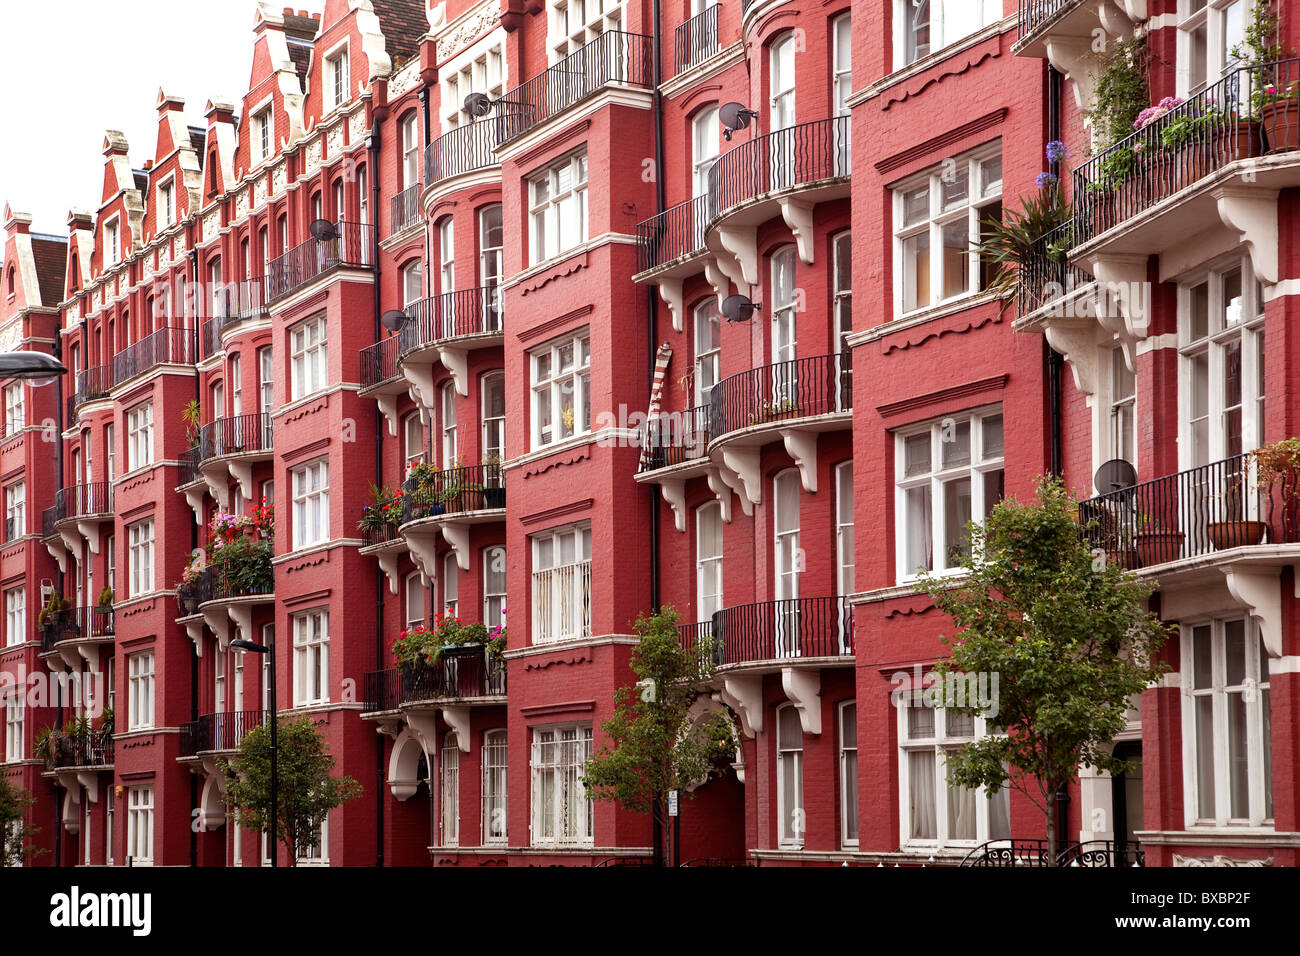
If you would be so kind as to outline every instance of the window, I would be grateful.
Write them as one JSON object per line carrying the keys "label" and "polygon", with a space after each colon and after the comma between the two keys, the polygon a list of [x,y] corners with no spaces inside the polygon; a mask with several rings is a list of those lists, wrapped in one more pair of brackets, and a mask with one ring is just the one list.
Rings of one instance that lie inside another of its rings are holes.
{"label": "window", "polygon": [[590,431],[590,407],[588,401],[590,386],[590,344],[588,330],[534,350],[531,354],[533,405],[533,448],[539,448]]}
{"label": "window", "polygon": [[290,330],[290,341],[293,399],[298,399],[324,388],[328,380],[328,350],[326,336],[326,315],[321,315],[301,323]]}
{"label": "window", "polygon": [[420,412],[414,412],[403,418],[404,463],[407,469],[413,464],[424,459],[424,433]]}
{"label": "window", "polygon": [[848,231],[835,236],[833,240],[834,286],[833,296],[834,328],[836,335],[836,348],[841,353],[849,351],[847,337],[852,331],[852,292],[851,288],[852,268],[851,235]]}
{"label": "window", "polygon": [[1110,392],[1108,437],[1110,457],[1127,461],[1136,466],[1135,408],[1136,398],[1136,381],[1134,373],[1128,368],[1122,348],[1110,349],[1109,374],[1110,378],[1109,385]]}
{"label": "window", "polygon": [[[796,358],[797,334],[797,319],[799,300],[795,277],[795,247],[787,246],[774,253],[771,258],[772,363],[791,362]],[[793,401],[795,397],[794,366],[776,371],[774,389],[777,394],[775,398]]]}
{"label": "window", "polygon": [[104,427],[104,441],[106,460],[106,480],[111,483],[116,478],[116,460],[115,427],[111,422]]}
{"label": "window", "polygon": [[949,417],[896,435],[896,509],[898,534],[897,556],[900,578],[911,578],[920,569],[942,571],[954,568],[971,547],[966,526],[972,520],[983,520],[1003,497],[1003,421],[1000,407],[973,414]]}
{"label": "window", "polygon": [[114,218],[105,225],[105,244],[106,266],[116,265],[121,259],[120,225],[118,219]]}
{"label": "window", "polygon": [[209,296],[211,304],[211,314],[215,317],[224,317],[227,312],[227,301],[226,292],[222,280],[222,265],[220,257],[215,257],[209,261],[208,267],[209,277]]}
{"label": "window", "polygon": [[464,110],[464,100],[471,92],[482,92],[494,101],[502,98],[505,73],[502,42],[499,40],[488,48],[472,49],[456,57],[454,61],[440,68],[439,74],[443,79],[443,94],[441,98],[444,128],[448,130],[474,121],[474,117]]}
{"label": "window", "polygon": [[128,471],[134,471],[152,463],[154,459],[153,448],[153,401],[147,401],[134,407],[127,412],[128,442]]}
{"label": "window", "polygon": [[895,46],[895,68],[900,68],[958,41],[1000,20],[1003,4],[998,0],[894,0]]}
{"label": "window", "polygon": [[589,526],[532,536],[533,564],[533,597],[532,638],[534,645],[591,636],[591,532]]}
{"label": "window", "polygon": [[795,94],[796,76],[795,63],[796,37],[794,31],[789,31],[773,42],[770,49],[769,102],[769,122],[771,131],[786,129],[795,125]]}
{"label": "window", "polygon": [[1184,627],[1182,637],[1183,737],[1189,772],[1185,775],[1187,825],[1265,825],[1273,819],[1270,689],[1268,655],[1256,624],[1245,619],[1216,620]]}
{"label": "window", "polygon": [[225,653],[218,648],[213,659],[214,668],[213,673],[213,700],[215,713],[224,713],[226,704],[226,680]]}
{"label": "window", "polygon": [[271,155],[273,135],[273,109],[270,105],[254,114],[250,136],[250,148],[256,164],[265,160]]}
{"label": "window", "polygon": [[228,377],[231,384],[231,415],[237,417],[242,416],[242,377],[241,360],[238,354],[230,356]]}
{"label": "window", "polygon": [[135,730],[152,728],[154,724],[154,695],[155,659],[153,649],[128,656],[128,730]]}
{"label": "window", "polygon": [[5,593],[6,625],[6,635],[5,646],[12,646],[23,643],[27,640],[25,590],[25,585],[9,589]]}
{"label": "window", "polygon": [[439,293],[444,294],[455,291],[454,258],[454,220],[450,217],[444,217],[438,224],[439,256]]}
{"label": "window", "polygon": [[420,183],[420,145],[417,112],[411,111],[400,120],[400,141],[402,161],[401,172],[402,176],[401,183],[407,189]]}
{"label": "window", "polygon": [[480,284],[484,291],[484,318],[483,331],[500,331],[502,327],[502,312],[499,287],[502,271],[503,231],[502,208],[499,203],[481,208],[479,215]]}
{"label": "window", "polygon": [[699,507],[696,512],[696,595],[697,617],[700,622],[711,620],[714,613],[722,609],[723,585],[722,569],[723,553],[721,506],[717,501]]}
{"label": "window", "polygon": [[107,586],[116,593],[115,578],[115,535],[109,534],[105,540],[105,553],[106,551],[105,569],[107,582]]}
{"label": "window", "polygon": [[454,382],[448,380],[440,390],[442,465],[444,469],[456,468],[458,461],[456,389]]}
{"label": "window", "polygon": [[906,706],[898,706],[900,751],[900,787],[902,838],[904,845],[939,846],[956,843],[972,844],[989,840],[1010,838],[1008,793],[1005,787],[990,799],[986,798],[984,788],[974,789],[948,785],[947,755],[986,733],[985,720],[972,714],[925,706],[919,701],[909,701]]}
{"label": "window", "polygon": [[803,787],[802,727],[797,709],[792,705],[784,705],[777,709],[777,737],[776,741],[777,771],[778,825],[779,844],[784,847],[802,848],[806,833]]}
{"label": "window", "polygon": [[505,729],[486,732],[482,752],[482,840],[485,845],[507,843],[507,737]]}
{"label": "window", "polygon": [[1243,42],[1245,23],[1251,3],[1247,0],[1178,0],[1177,83],[1180,94],[1185,97],[1192,96],[1216,81],[1239,63],[1233,50]]}
{"label": "window", "polygon": [[710,296],[694,308],[694,382],[696,407],[710,404],[712,390],[720,380],[720,320],[716,297]]}
{"label": "window", "polygon": [[274,374],[272,352],[271,347],[263,347],[258,350],[259,384],[259,411],[264,414],[269,414],[274,408]]}
{"label": "window", "polygon": [[5,490],[5,540],[9,541],[26,534],[25,505],[25,482],[19,481],[8,486]]}
{"label": "window", "polygon": [[456,732],[450,732],[444,736],[440,757],[440,826],[442,845],[452,847],[459,846],[459,749]]}
{"label": "window", "polygon": [[1179,443],[1182,468],[1193,468],[1241,454],[1263,443],[1264,369],[1264,335],[1262,290],[1251,271],[1248,259],[1242,258],[1210,272],[1202,280],[1179,288],[1179,338],[1181,355],[1180,406],[1183,422]]}
{"label": "window", "polygon": [[133,786],[128,789],[128,805],[126,854],[132,865],[153,865],[154,790],[153,786]]}
{"label": "window", "polygon": [[225,417],[226,411],[224,385],[224,381],[216,381],[211,384],[210,389],[212,414],[214,418]]}
{"label": "window", "polygon": [[559,0],[552,8],[549,28],[548,45],[553,63],[569,55],[603,34],[622,29],[622,0]]}
{"label": "window", "polygon": [[444,554],[442,566],[443,613],[449,616],[458,616],[459,568],[454,551]]}
{"label": "window", "polygon": [[981,235],[981,223],[986,219],[1001,220],[1002,164],[1000,153],[990,156],[986,153],[959,158],[908,181],[894,190],[895,256],[895,314],[904,314],[964,297],[978,290],[982,281],[981,264],[973,249]]}
{"label": "window", "polygon": [[8,383],[4,388],[4,437],[10,437],[21,431],[25,426],[25,387],[21,381]]}
{"label": "window", "polygon": [[836,551],[837,555],[837,593],[844,597],[855,592],[855,558],[853,462],[850,460],[835,466]]}
{"label": "window", "polygon": [[22,693],[16,690],[5,700],[5,738],[4,761],[9,762],[25,760],[25,700]]}
{"label": "window", "polygon": [[159,187],[156,216],[162,229],[175,223],[175,183],[174,178],[161,183]]}
{"label": "window", "polygon": [[418,304],[423,296],[422,262],[417,259],[404,267],[401,272],[404,310],[408,316],[416,317]]}
{"label": "window", "polygon": [[484,463],[498,462],[503,459],[505,452],[504,441],[505,423],[504,372],[493,372],[485,375],[481,381],[482,450]]}
{"label": "window", "polygon": [[592,729],[590,725],[571,725],[534,729],[531,758],[532,844],[568,844],[591,845],[593,833],[593,807],[582,783],[584,762],[592,755]]}
{"label": "window", "polygon": [[839,755],[841,834],[841,843],[845,848],[857,847],[859,843],[858,826],[858,765],[857,740],[856,703],[851,701],[840,705],[838,712],[839,718]]}
{"label": "window", "polygon": [[504,627],[506,623],[506,552],[503,547],[495,546],[484,550],[482,555],[484,599],[483,610],[483,623],[490,628],[496,626]]}
{"label": "window", "polygon": [[294,646],[294,705],[299,706],[329,702],[329,614],[327,609],[320,608],[293,616]]}
{"label": "window", "polygon": [[[709,173],[716,161],[719,154],[720,124],[717,106],[709,106],[696,114],[692,121],[692,173],[693,195],[698,197],[709,193]],[[702,239],[702,231],[697,230],[697,236]]]}
{"label": "window", "polygon": [[292,470],[293,496],[293,548],[298,549],[311,546],[329,539],[329,460],[322,459]]}
{"label": "window", "polygon": [[339,52],[326,58],[326,89],[328,97],[328,105],[327,109],[331,110],[344,104],[349,99],[349,70],[348,51],[346,45]]}
{"label": "window", "polygon": [[797,599],[799,595],[799,576],[803,569],[803,556],[800,546],[800,479],[797,470],[791,469],[778,474],[774,480],[774,497],[773,524],[775,539],[775,573],[776,597],[777,601]]}
{"label": "window", "polygon": [[138,596],[154,590],[154,520],[150,518],[128,526],[129,548],[129,575],[130,597]]}
{"label": "window", "polygon": [[832,24],[832,82],[833,114],[837,116],[849,115],[847,100],[852,91],[851,43],[851,17],[846,14],[835,19]]}
{"label": "window", "polygon": [[587,155],[583,152],[572,156],[553,166],[530,182],[530,215],[532,226],[530,253],[530,264],[536,264],[552,258],[585,242],[587,238],[588,203],[587,196]]}
{"label": "window", "polygon": [[407,629],[424,623],[426,617],[425,602],[425,590],[420,573],[412,573],[405,578],[406,622]]}

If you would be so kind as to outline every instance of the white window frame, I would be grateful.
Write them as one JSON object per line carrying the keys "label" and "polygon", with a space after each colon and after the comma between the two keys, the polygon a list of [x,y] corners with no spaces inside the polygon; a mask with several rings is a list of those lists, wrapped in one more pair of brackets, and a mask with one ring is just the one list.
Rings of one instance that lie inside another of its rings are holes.
{"label": "white window frame", "polygon": [[[591,724],[569,724],[531,728],[532,738],[530,764],[530,818],[531,844],[537,846],[591,846],[593,842],[594,807],[582,784],[583,766],[592,753],[593,733]],[[574,806],[574,813],[566,817],[565,810]],[[546,795],[549,791],[551,798],[547,807]]]}
{"label": "white window frame", "polygon": [[344,41],[330,49],[324,57],[325,70],[323,94],[328,103],[323,109],[326,114],[348,103],[351,97],[349,47],[348,40]]}
{"label": "white window frame", "polygon": [[5,721],[5,737],[4,762],[12,763],[26,759],[25,746],[25,716],[26,702],[23,693],[15,688],[4,701]]}
{"label": "white window frame", "polygon": [[128,525],[129,561],[129,597],[137,597],[152,592],[155,588],[155,567],[154,556],[155,534],[154,517],[148,518]]}
{"label": "white window frame", "polygon": [[836,567],[837,595],[846,596],[855,593],[855,568],[856,562],[854,512],[855,508],[854,489],[854,461],[850,459],[834,466],[835,486]]}
{"label": "white window frame", "polygon": [[460,750],[456,731],[450,731],[444,735],[439,758],[439,825],[441,845],[448,847],[459,847],[460,798]]}
{"label": "white window frame", "polygon": [[297,324],[288,330],[291,359],[292,399],[297,400],[324,389],[328,384],[328,359],[327,316],[323,313]]}
{"label": "white window frame", "polygon": [[848,115],[850,111],[846,101],[852,93],[851,18],[851,13],[845,13],[833,19],[829,33],[831,44],[831,72],[832,114],[836,116]]}
{"label": "white window frame", "polygon": [[150,785],[128,787],[127,826],[127,839],[126,854],[133,866],[152,866],[154,845],[154,787]]}
{"label": "white window frame", "polygon": [[116,266],[122,259],[120,216],[115,215],[106,221],[104,234],[105,240],[105,267]]}
{"label": "white window frame", "polygon": [[423,286],[422,263],[420,259],[416,259],[402,267],[401,273],[402,277],[403,311],[409,316],[414,317],[414,307],[423,299]]}
{"label": "white window frame", "polygon": [[[692,165],[692,197],[707,195],[709,191],[709,173],[719,157],[721,148],[721,127],[719,119],[719,106],[715,103],[699,110],[691,119]],[[697,232],[702,239],[702,233]]]}
{"label": "white window frame", "polygon": [[[802,849],[805,843],[807,828],[804,780],[803,733],[798,712],[792,703],[776,707],[774,726],[775,766],[777,789],[777,826],[778,846],[784,848]],[[798,734],[797,746],[788,738],[783,740],[782,733],[792,726]],[[786,784],[786,765],[791,767],[794,791]]]}
{"label": "white window frame", "polygon": [[330,536],[329,489],[329,458],[321,458],[291,469],[293,520],[292,536],[294,549],[298,550],[326,542]]}
{"label": "white window frame", "polygon": [[106,480],[111,483],[117,476],[116,464],[115,424],[110,422],[105,425],[104,439],[106,460]]}
{"label": "white window frame", "polygon": [[421,146],[419,132],[418,110],[413,109],[401,118],[399,129],[399,139],[401,151],[402,188],[407,189],[413,186],[418,186],[421,180]]}
{"label": "white window frame", "polygon": [[719,383],[721,375],[721,320],[715,296],[710,295],[692,309],[693,323],[693,335],[692,344],[694,351],[694,399],[696,406],[710,405],[712,389]]}
{"label": "white window frame", "polygon": [[443,613],[448,616],[457,617],[459,610],[459,577],[460,571],[455,551],[449,551],[443,556],[442,568]]}
{"label": "white window frame", "polygon": [[[1186,98],[1196,95],[1239,64],[1232,56],[1232,48],[1244,41],[1244,29],[1249,24],[1253,6],[1252,0],[1207,0],[1197,10],[1192,0],[1179,0],[1175,15],[1177,20],[1176,63],[1176,89],[1179,96]],[[1240,15],[1237,36],[1231,33],[1228,12],[1235,9]],[[1193,37],[1198,34],[1204,37],[1204,49],[1199,49]]]}
{"label": "white window frame", "polygon": [[[547,48],[551,64],[555,64],[605,33],[622,30],[623,0],[606,0],[595,2],[580,0],[557,0],[549,5]],[[578,11],[578,17],[570,17],[574,11]]]}
{"label": "white window frame", "polygon": [[[929,0],[929,37],[924,49],[919,49],[911,43],[912,21],[910,14],[914,0],[893,0],[894,46],[894,69],[897,70],[923,59],[999,21],[1002,17],[1002,0]],[[976,14],[977,24],[966,29],[952,15],[959,11],[968,14],[979,3]]]}
{"label": "white window frame", "polygon": [[506,567],[507,556],[504,546],[494,545],[482,550],[483,616],[483,623],[489,627],[506,625],[507,574]]}
{"label": "white window frame", "polygon": [[[505,406],[505,371],[492,371],[484,375],[481,380],[481,411],[482,431],[481,446],[485,464],[493,454],[499,460],[505,460],[505,429],[506,425]],[[498,390],[501,400],[499,413],[492,410],[491,396],[494,389]]]}
{"label": "white window frame", "polygon": [[456,291],[455,278],[455,258],[454,219],[450,216],[446,216],[437,223],[438,237],[439,267],[439,293],[444,295]]}
{"label": "white window frame", "polygon": [[329,655],[329,610],[323,606],[291,615],[294,639],[293,656],[293,690],[295,707],[307,706],[328,703],[330,699]]}
{"label": "white window frame", "polygon": [[[531,536],[532,562],[532,615],[531,638],[534,645],[585,638],[591,636],[591,554],[592,540],[590,523],[585,523],[547,531]],[[567,549],[573,556],[566,560],[560,556]]]}
{"label": "white window frame", "polygon": [[128,435],[128,472],[133,472],[154,463],[154,449],[153,432],[154,412],[152,398],[134,406],[126,412]]}
{"label": "white window frame", "polygon": [[422,418],[422,413],[416,410],[403,418],[404,466],[409,469],[411,465],[424,459],[425,455],[424,430]]}
{"label": "white window frame", "polygon": [[8,438],[19,433],[26,427],[25,412],[25,384],[21,381],[14,381],[4,386],[4,437]]}
{"label": "white window frame", "polygon": [[441,461],[443,469],[452,469],[458,467],[459,458],[457,422],[457,394],[455,382],[449,380],[439,388],[439,396]]}
{"label": "white window frame", "polygon": [[423,583],[422,575],[418,572],[413,572],[404,578],[405,612],[405,622],[408,629],[424,624],[426,617],[426,588]]}
{"label": "white window frame", "polygon": [[19,480],[5,487],[5,507],[6,531],[11,524],[13,533],[6,535],[6,540],[13,540],[26,534],[26,510],[25,481]]}
{"label": "white window frame", "polygon": [[[587,152],[583,149],[564,158],[529,179],[528,191],[530,231],[529,242],[530,267],[555,259],[586,242],[588,238],[588,171]],[[567,186],[561,186],[567,177]]]}
{"label": "white window frame", "polygon": [[158,210],[157,218],[160,222],[160,227],[164,229],[174,224],[176,220],[176,204],[175,179],[174,175],[165,179],[159,183],[157,196]]}
{"label": "white window frame", "polygon": [[484,291],[484,315],[483,331],[500,331],[502,327],[502,304],[500,298],[500,285],[503,268],[504,224],[502,203],[493,203],[481,208],[478,213],[479,271],[479,282]]}
{"label": "white window frame", "polygon": [[131,654],[127,657],[128,669],[128,713],[127,730],[132,731],[148,729],[154,727],[155,695],[155,653],[153,648]]}
{"label": "white window frame", "polygon": [[842,848],[857,849],[860,841],[859,811],[860,801],[860,791],[858,779],[858,765],[857,705],[855,700],[842,701],[837,708],[839,793],[840,813],[840,840]]}
{"label": "white window frame", "polygon": [[[584,328],[530,351],[532,402],[532,449],[537,450],[590,433],[590,329]],[[566,395],[572,395],[572,425],[565,423],[563,415]],[[572,363],[566,370],[563,365],[566,348],[572,354]]]}
{"label": "white window frame", "polygon": [[[725,551],[721,504],[715,500],[696,508],[696,583],[695,596],[697,612],[696,617],[701,622],[710,621],[713,614],[723,608],[724,583],[723,564]],[[717,546],[716,553],[708,547],[708,535],[716,530]]]}
{"label": "white window frame", "polygon": [[493,102],[502,98],[506,79],[506,32],[499,26],[439,68],[442,130],[446,131],[474,122],[475,118],[464,109],[464,99],[472,92],[484,92]]}
{"label": "white window frame", "polygon": [[27,639],[26,610],[26,585],[20,585],[5,590],[6,630],[5,646],[10,647],[25,643]]}
{"label": "white window frame", "polygon": [[492,729],[484,733],[481,755],[482,775],[481,796],[482,808],[481,835],[483,845],[506,845],[508,841],[508,820],[507,816],[508,798],[508,760],[507,731],[503,729]]}

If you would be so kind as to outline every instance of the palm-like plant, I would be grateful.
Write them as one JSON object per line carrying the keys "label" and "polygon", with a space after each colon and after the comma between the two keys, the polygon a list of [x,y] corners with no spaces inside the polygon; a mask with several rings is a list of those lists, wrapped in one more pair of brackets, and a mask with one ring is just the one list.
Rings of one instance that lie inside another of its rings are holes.
{"label": "palm-like plant", "polygon": [[1021,197],[1019,210],[1005,210],[1003,220],[984,220],[984,237],[976,248],[981,260],[991,268],[985,290],[995,294],[1002,303],[1003,313],[1016,301],[1026,260],[1033,254],[1047,255],[1047,250],[1035,249],[1044,237],[1071,219],[1071,209],[1058,184],[1050,183],[1036,193]]}

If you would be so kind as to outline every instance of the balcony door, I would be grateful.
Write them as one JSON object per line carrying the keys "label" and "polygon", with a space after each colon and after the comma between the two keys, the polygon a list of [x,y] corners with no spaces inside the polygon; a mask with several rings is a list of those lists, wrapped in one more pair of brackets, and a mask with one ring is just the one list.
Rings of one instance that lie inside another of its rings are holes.
{"label": "balcony door", "polygon": [[791,31],[781,36],[770,48],[769,69],[769,156],[770,189],[774,190],[787,187],[795,183],[795,128],[796,35]]}
{"label": "balcony door", "polygon": [[796,353],[797,333],[797,299],[795,279],[795,247],[789,246],[776,251],[771,257],[771,373],[772,385],[771,392],[772,412],[778,414],[792,410],[797,402],[798,389]]}
{"label": "balcony door", "polygon": [[791,469],[776,475],[773,485],[774,571],[774,658],[796,657],[800,655],[798,598],[799,594],[799,576],[803,569],[803,556],[800,546],[800,481],[798,471]]}
{"label": "balcony door", "polygon": [[693,249],[703,249],[705,245],[705,229],[714,212],[710,189],[711,173],[719,154],[720,125],[718,106],[712,105],[701,110],[692,120],[692,196],[698,200],[694,205],[691,225]]}
{"label": "balcony door", "polygon": [[502,331],[502,308],[499,288],[502,272],[503,225],[501,204],[493,204],[482,209],[479,214],[480,284],[483,289],[482,306],[484,310],[482,332]]}

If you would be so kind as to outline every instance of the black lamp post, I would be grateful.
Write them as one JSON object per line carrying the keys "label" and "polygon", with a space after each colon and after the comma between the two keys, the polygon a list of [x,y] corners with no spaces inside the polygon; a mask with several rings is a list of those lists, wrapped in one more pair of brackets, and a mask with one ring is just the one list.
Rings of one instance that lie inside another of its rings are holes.
{"label": "black lamp post", "polygon": [[230,641],[230,646],[241,650],[268,655],[269,662],[268,699],[265,703],[268,707],[270,714],[271,739],[270,746],[271,772],[269,856],[271,867],[278,867],[278,854],[277,850],[278,836],[277,830],[278,814],[278,762],[277,739],[278,714],[276,704],[276,666],[273,648],[244,639],[238,638]]}
{"label": "black lamp post", "polygon": [[17,379],[24,380],[35,387],[51,383],[68,371],[58,359],[47,353],[36,351],[19,351],[17,352],[0,352],[0,379]]}

